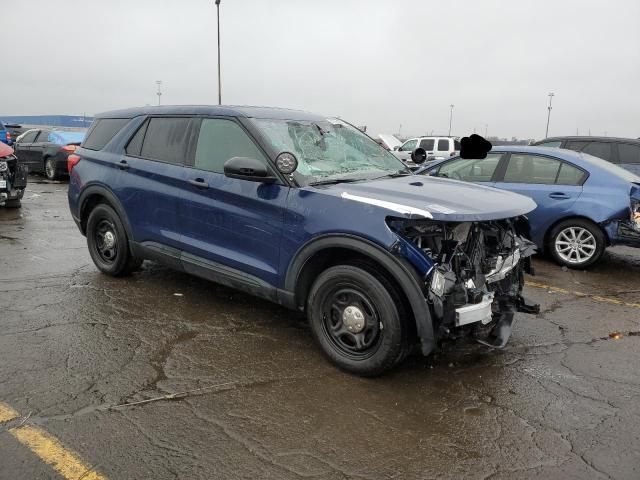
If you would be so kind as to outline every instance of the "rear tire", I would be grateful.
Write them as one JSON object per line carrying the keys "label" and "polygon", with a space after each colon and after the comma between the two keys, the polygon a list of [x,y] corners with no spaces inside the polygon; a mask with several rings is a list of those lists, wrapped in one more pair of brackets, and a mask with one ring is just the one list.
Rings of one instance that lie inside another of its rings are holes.
{"label": "rear tire", "polygon": [[52,157],[47,157],[44,162],[44,173],[46,178],[52,181],[57,180],[59,177],[56,170],[55,159]]}
{"label": "rear tire", "polygon": [[4,206],[7,208],[20,208],[21,206],[21,199],[14,199],[12,200],[6,200]]}
{"label": "rear tire", "polygon": [[591,221],[576,218],[563,221],[556,225],[550,233],[547,250],[557,264],[574,269],[584,269],[596,263],[602,256],[606,247],[606,237],[600,228]]}
{"label": "rear tire", "polygon": [[143,260],[133,256],[130,251],[129,241],[121,220],[113,208],[105,204],[98,204],[91,212],[88,219],[86,233],[89,252],[97,268],[105,274],[116,277],[128,275],[141,266]]}
{"label": "rear tire", "polygon": [[365,270],[351,265],[333,266],[321,273],[311,288],[307,304],[307,314],[314,337],[329,360],[343,370],[362,376],[377,376],[394,367],[408,352],[407,339],[407,330],[403,322],[393,295],[389,291],[379,280]]}

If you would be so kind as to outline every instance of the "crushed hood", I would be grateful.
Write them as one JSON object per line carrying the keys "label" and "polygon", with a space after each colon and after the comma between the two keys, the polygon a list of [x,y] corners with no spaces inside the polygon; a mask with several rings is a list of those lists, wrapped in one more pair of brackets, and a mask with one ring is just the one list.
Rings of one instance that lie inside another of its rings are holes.
{"label": "crushed hood", "polygon": [[515,217],[531,212],[537,205],[532,199],[518,194],[470,183],[435,177],[410,175],[403,177],[393,178],[364,182],[339,184],[322,187],[325,193],[341,197],[344,201],[352,201],[389,210],[390,215],[409,218],[427,218],[446,221],[484,221]]}

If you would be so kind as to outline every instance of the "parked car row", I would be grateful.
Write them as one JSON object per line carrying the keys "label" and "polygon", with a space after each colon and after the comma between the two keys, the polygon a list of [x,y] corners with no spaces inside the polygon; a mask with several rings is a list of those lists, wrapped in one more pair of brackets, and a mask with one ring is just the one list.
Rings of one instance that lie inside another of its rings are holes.
{"label": "parked car row", "polygon": [[393,153],[396,157],[402,161],[410,168],[414,169],[418,166],[411,160],[411,154],[416,148],[420,148],[424,150],[428,160],[439,160],[452,157],[459,154],[460,150],[460,142],[457,138],[451,137],[415,137],[407,140],[401,145],[394,148]]}
{"label": "parked car row", "polygon": [[12,148],[3,143],[0,143],[0,205],[9,208],[19,208],[27,185],[27,170],[26,166],[19,164]]}
{"label": "parked car row", "polygon": [[42,128],[44,129],[31,129],[26,131],[15,140],[14,149],[20,163],[28,167],[29,172],[44,173],[49,180],[55,180],[68,174],[67,167],[68,156],[79,146],[85,135],[85,131],[72,131]]}

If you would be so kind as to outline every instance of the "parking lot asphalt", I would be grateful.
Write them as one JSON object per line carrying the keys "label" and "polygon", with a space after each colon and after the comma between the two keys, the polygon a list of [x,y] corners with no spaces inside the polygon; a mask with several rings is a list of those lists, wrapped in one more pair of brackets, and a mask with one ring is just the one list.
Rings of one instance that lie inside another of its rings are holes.
{"label": "parking lot asphalt", "polygon": [[[638,480],[640,469],[640,251],[618,246],[607,253],[601,264],[586,272],[564,270],[542,258],[534,260],[538,275],[528,279],[525,295],[542,306],[538,316],[519,315],[510,344],[500,352],[470,342],[446,345],[441,353],[428,359],[414,357],[380,379],[362,379],[338,371],[324,360],[302,317],[283,308],[149,262],[131,278],[114,279],[98,273],[67,208],[65,183],[48,183],[35,176],[29,186],[21,210],[0,209],[0,479],[69,478],[82,468],[84,478],[132,479],[155,478],[392,479],[503,479],[526,478],[563,479],[609,478]],[[18,432],[28,426],[53,439],[51,449],[35,441],[21,441]]]}

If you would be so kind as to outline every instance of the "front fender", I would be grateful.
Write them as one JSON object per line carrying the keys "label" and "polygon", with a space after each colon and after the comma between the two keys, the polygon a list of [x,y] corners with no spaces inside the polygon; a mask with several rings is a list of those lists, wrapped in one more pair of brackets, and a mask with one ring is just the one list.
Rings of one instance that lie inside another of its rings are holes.
{"label": "front fender", "polygon": [[[415,319],[417,332],[420,339],[422,353],[428,356],[435,348],[436,344],[431,315],[421,287],[422,280],[416,270],[404,259],[394,255],[389,251],[370,241],[353,235],[342,235],[326,234],[310,240],[297,251],[287,270],[285,281],[285,292],[295,292],[299,276],[307,262],[316,254],[325,249],[336,248],[348,249],[366,256],[370,258],[382,266],[390,273],[403,291],[407,298]],[[293,300],[297,306],[302,299],[294,298]]]}

